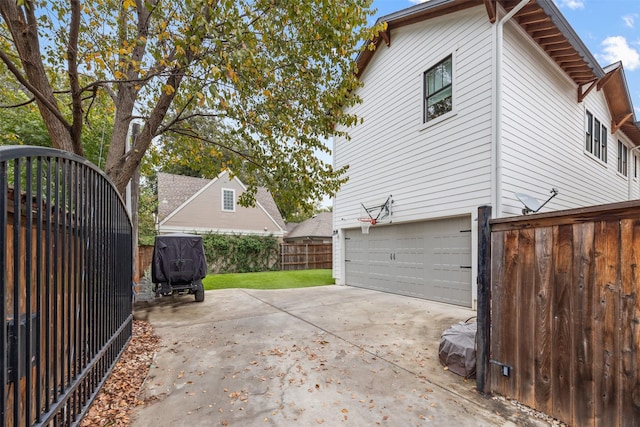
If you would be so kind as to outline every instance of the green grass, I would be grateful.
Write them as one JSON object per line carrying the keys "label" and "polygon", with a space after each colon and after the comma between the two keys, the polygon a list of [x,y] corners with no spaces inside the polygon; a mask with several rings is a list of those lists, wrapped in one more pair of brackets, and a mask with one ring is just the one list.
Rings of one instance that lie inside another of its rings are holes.
{"label": "green grass", "polygon": [[332,270],[328,269],[317,269],[315,270],[279,271],[248,273],[220,274],[209,275],[203,279],[203,283],[205,290],[236,288],[259,289],[278,289],[301,288],[334,284],[334,280],[332,277]]}

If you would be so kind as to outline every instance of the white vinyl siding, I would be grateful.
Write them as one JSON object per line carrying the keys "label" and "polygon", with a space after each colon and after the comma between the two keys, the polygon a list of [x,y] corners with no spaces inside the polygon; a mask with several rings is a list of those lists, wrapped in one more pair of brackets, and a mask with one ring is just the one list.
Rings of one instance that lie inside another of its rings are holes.
{"label": "white vinyl siding", "polygon": [[[615,162],[604,163],[602,156],[618,152],[615,143],[618,139],[604,124],[612,121],[602,91],[593,90],[581,104],[576,101],[577,87],[542,51],[524,32],[512,25],[507,25],[505,33],[504,65],[503,174],[503,211],[505,216],[520,214],[523,205],[513,196],[513,192],[525,192],[542,201],[547,199],[551,188],[559,188],[559,195],[546,205],[545,210],[558,210],[627,200],[627,185],[616,172]],[[588,112],[592,114],[594,128],[598,121],[601,125],[601,133],[592,132],[593,144],[599,135],[601,145],[598,151],[592,147],[591,153],[587,153],[586,117]]]}
{"label": "white vinyl siding", "polygon": [[[335,138],[333,148],[335,169],[348,165],[349,181],[340,188],[334,200],[334,229],[339,231],[334,240],[334,273],[337,283],[345,283],[345,233],[359,228],[360,204],[371,205],[383,203],[390,194],[394,201],[391,229],[399,224],[471,214],[475,218],[478,206],[491,204],[492,174],[499,174],[501,185],[502,216],[521,215],[523,205],[513,195],[517,192],[527,193],[542,202],[548,198],[553,187],[560,192],[543,210],[549,211],[622,201],[628,198],[627,180],[616,171],[617,141],[633,146],[621,131],[611,135],[608,125],[612,121],[603,92],[593,89],[581,103],[576,102],[578,87],[517,24],[511,21],[505,25],[502,92],[502,124],[501,155],[498,164],[492,164],[492,147],[494,120],[494,28],[488,19],[485,7],[481,5],[392,30],[390,47],[381,44],[360,77],[364,85],[356,91],[363,102],[348,111],[363,119],[364,123],[347,130],[351,139]],[[453,111],[424,124],[424,72],[452,55]],[[600,123],[600,149],[597,157],[585,149],[585,115],[588,110]],[[640,186],[635,179],[630,192],[638,198]]]}
{"label": "white vinyl siding", "polygon": [[[365,86],[357,91],[364,102],[351,110],[364,119],[364,123],[348,130],[352,140],[337,138],[334,142],[334,163],[337,168],[349,164],[349,181],[340,188],[334,203],[335,228],[358,227],[356,220],[360,212],[360,203],[371,204],[383,203],[389,195],[393,195],[394,203],[393,222],[399,222],[467,213],[478,205],[488,203],[490,198],[491,72],[491,25],[486,18],[485,7],[477,7],[459,13],[393,30],[391,47],[381,46],[361,77]],[[454,88],[455,111],[428,127],[422,124],[424,72],[449,55],[453,57]],[[465,25],[453,25],[461,18]]]}

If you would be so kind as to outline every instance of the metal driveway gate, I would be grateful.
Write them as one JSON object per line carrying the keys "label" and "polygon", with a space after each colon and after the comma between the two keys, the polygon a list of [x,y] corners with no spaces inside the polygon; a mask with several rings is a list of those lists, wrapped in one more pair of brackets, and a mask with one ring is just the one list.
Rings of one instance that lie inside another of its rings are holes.
{"label": "metal driveway gate", "polygon": [[6,323],[0,330],[0,344],[3,356],[0,368],[0,426],[51,425],[74,425],[79,422],[130,338],[132,325],[132,227],[123,203],[117,191],[100,170],[82,158],[63,151],[36,147],[0,147],[0,265],[2,269],[0,316]]}

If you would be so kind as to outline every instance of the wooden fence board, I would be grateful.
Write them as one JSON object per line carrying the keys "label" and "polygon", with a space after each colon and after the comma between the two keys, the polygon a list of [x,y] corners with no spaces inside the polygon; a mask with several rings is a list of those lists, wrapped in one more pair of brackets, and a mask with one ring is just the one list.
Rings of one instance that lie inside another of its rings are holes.
{"label": "wooden fence board", "polygon": [[639,293],[640,287],[640,219],[628,219],[621,222],[621,268],[622,298],[621,323],[622,333],[621,350],[622,354],[621,361],[621,382],[620,386],[621,392],[620,407],[623,424],[632,427],[640,427],[640,297]]}
{"label": "wooden fence board", "polygon": [[571,407],[572,389],[571,378],[573,366],[571,327],[571,300],[570,296],[572,283],[572,254],[573,228],[569,225],[554,226],[553,273],[552,279],[554,283],[551,308],[553,317],[551,342],[552,356],[552,394],[553,412],[562,419],[569,420],[571,416]]}
{"label": "wooden fence board", "polygon": [[616,329],[619,293],[620,289],[617,265],[618,258],[619,230],[618,221],[601,221],[596,224],[596,287],[599,293],[599,297],[595,316],[602,338],[597,360],[601,363],[601,367],[595,366],[596,372],[600,370],[601,374],[596,382],[596,390],[600,390],[598,403],[596,407],[596,426],[611,426],[618,425],[619,416],[617,408],[618,391],[616,385],[619,369],[618,350],[618,334]]}
{"label": "wooden fence board", "polygon": [[535,357],[535,407],[547,413],[551,413],[551,336],[551,286],[553,235],[552,228],[535,228],[535,255],[536,263],[534,273],[536,300],[534,329],[536,346],[534,347]]}
{"label": "wooden fence board", "polygon": [[535,323],[535,280],[533,275],[521,273],[534,270],[534,257],[535,245],[534,240],[535,234],[533,230],[528,229],[519,231],[518,243],[519,259],[519,282],[518,305],[512,304],[518,311],[518,338],[523,345],[517,346],[518,355],[517,360],[519,372],[517,376],[518,400],[527,405],[532,406],[535,402],[535,352],[530,350],[536,347],[534,328],[530,327]]}
{"label": "wooden fence board", "polygon": [[281,270],[327,269],[332,268],[333,258],[333,246],[331,243],[327,244],[323,243],[282,243],[280,246],[280,266]]}
{"label": "wooden fence board", "polygon": [[594,381],[593,362],[594,340],[593,309],[594,287],[593,281],[594,263],[593,245],[594,241],[594,228],[593,223],[588,223],[574,227],[574,250],[573,267],[576,287],[572,293],[573,319],[573,340],[572,345],[575,350],[575,366],[574,393],[572,418],[572,424],[581,426],[592,425],[594,418]]}
{"label": "wooden fence board", "polygon": [[[491,305],[491,312],[492,316],[497,316],[497,318],[503,318],[504,286],[503,273],[504,265],[502,261],[504,255],[505,241],[505,233],[492,233],[492,253],[501,254],[492,258],[491,270],[495,273],[495,279],[492,284]],[[503,342],[503,335],[497,328],[492,330],[489,357],[490,360],[502,360]],[[501,389],[503,380],[500,368],[494,363],[489,363],[489,382],[492,390]]]}
{"label": "wooden fence board", "polygon": [[[514,301],[518,301],[518,292],[519,286],[517,286],[519,279],[518,274],[519,252],[518,254],[519,235],[517,230],[515,231],[507,231],[505,234],[505,253],[504,257],[505,263],[502,308],[503,315],[514,323],[509,324],[505,322],[501,326],[501,332],[504,342],[509,344],[503,346],[502,355],[498,361],[507,364],[512,367],[517,366],[517,346],[511,345],[518,340],[518,332],[517,328],[519,311]],[[512,370],[509,376],[502,376],[503,387],[510,396],[517,396],[517,381]]]}

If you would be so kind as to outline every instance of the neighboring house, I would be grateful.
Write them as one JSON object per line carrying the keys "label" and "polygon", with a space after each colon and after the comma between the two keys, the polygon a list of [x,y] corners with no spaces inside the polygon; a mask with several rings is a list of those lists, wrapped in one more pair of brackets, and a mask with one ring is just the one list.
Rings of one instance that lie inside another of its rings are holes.
{"label": "neighboring house", "polygon": [[[601,67],[558,10],[553,0],[518,1],[508,0],[432,0],[380,18],[388,27],[373,42],[377,49],[365,49],[358,58],[358,75],[364,85],[356,93],[363,102],[348,111],[364,118],[364,123],[348,130],[352,140],[334,139],[334,168],[349,165],[349,178],[334,198],[334,275],[336,283],[371,288],[475,308],[476,288],[477,208],[491,204],[494,218],[521,214],[523,206],[513,193],[526,193],[543,202],[554,187],[560,191],[542,210],[548,211],[621,201],[639,197],[638,150],[640,134],[621,63]],[[392,215],[370,228],[368,235],[361,232],[358,219],[363,216],[363,208],[383,203],[392,194]]]}
{"label": "neighboring house", "polygon": [[332,243],[332,222],[333,216],[332,212],[321,212],[308,219],[301,223],[299,223],[289,229],[284,239],[285,243]]}
{"label": "neighboring house", "polygon": [[158,232],[162,234],[179,232],[190,233],[201,233],[214,232],[228,234],[272,235],[280,238],[284,237],[286,226],[271,195],[265,188],[258,188],[255,207],[244,207],[237,204],[238,197],[247,189],[237,176],[230,180],[226,170],[212,180],[162,173],[158,173]]}

